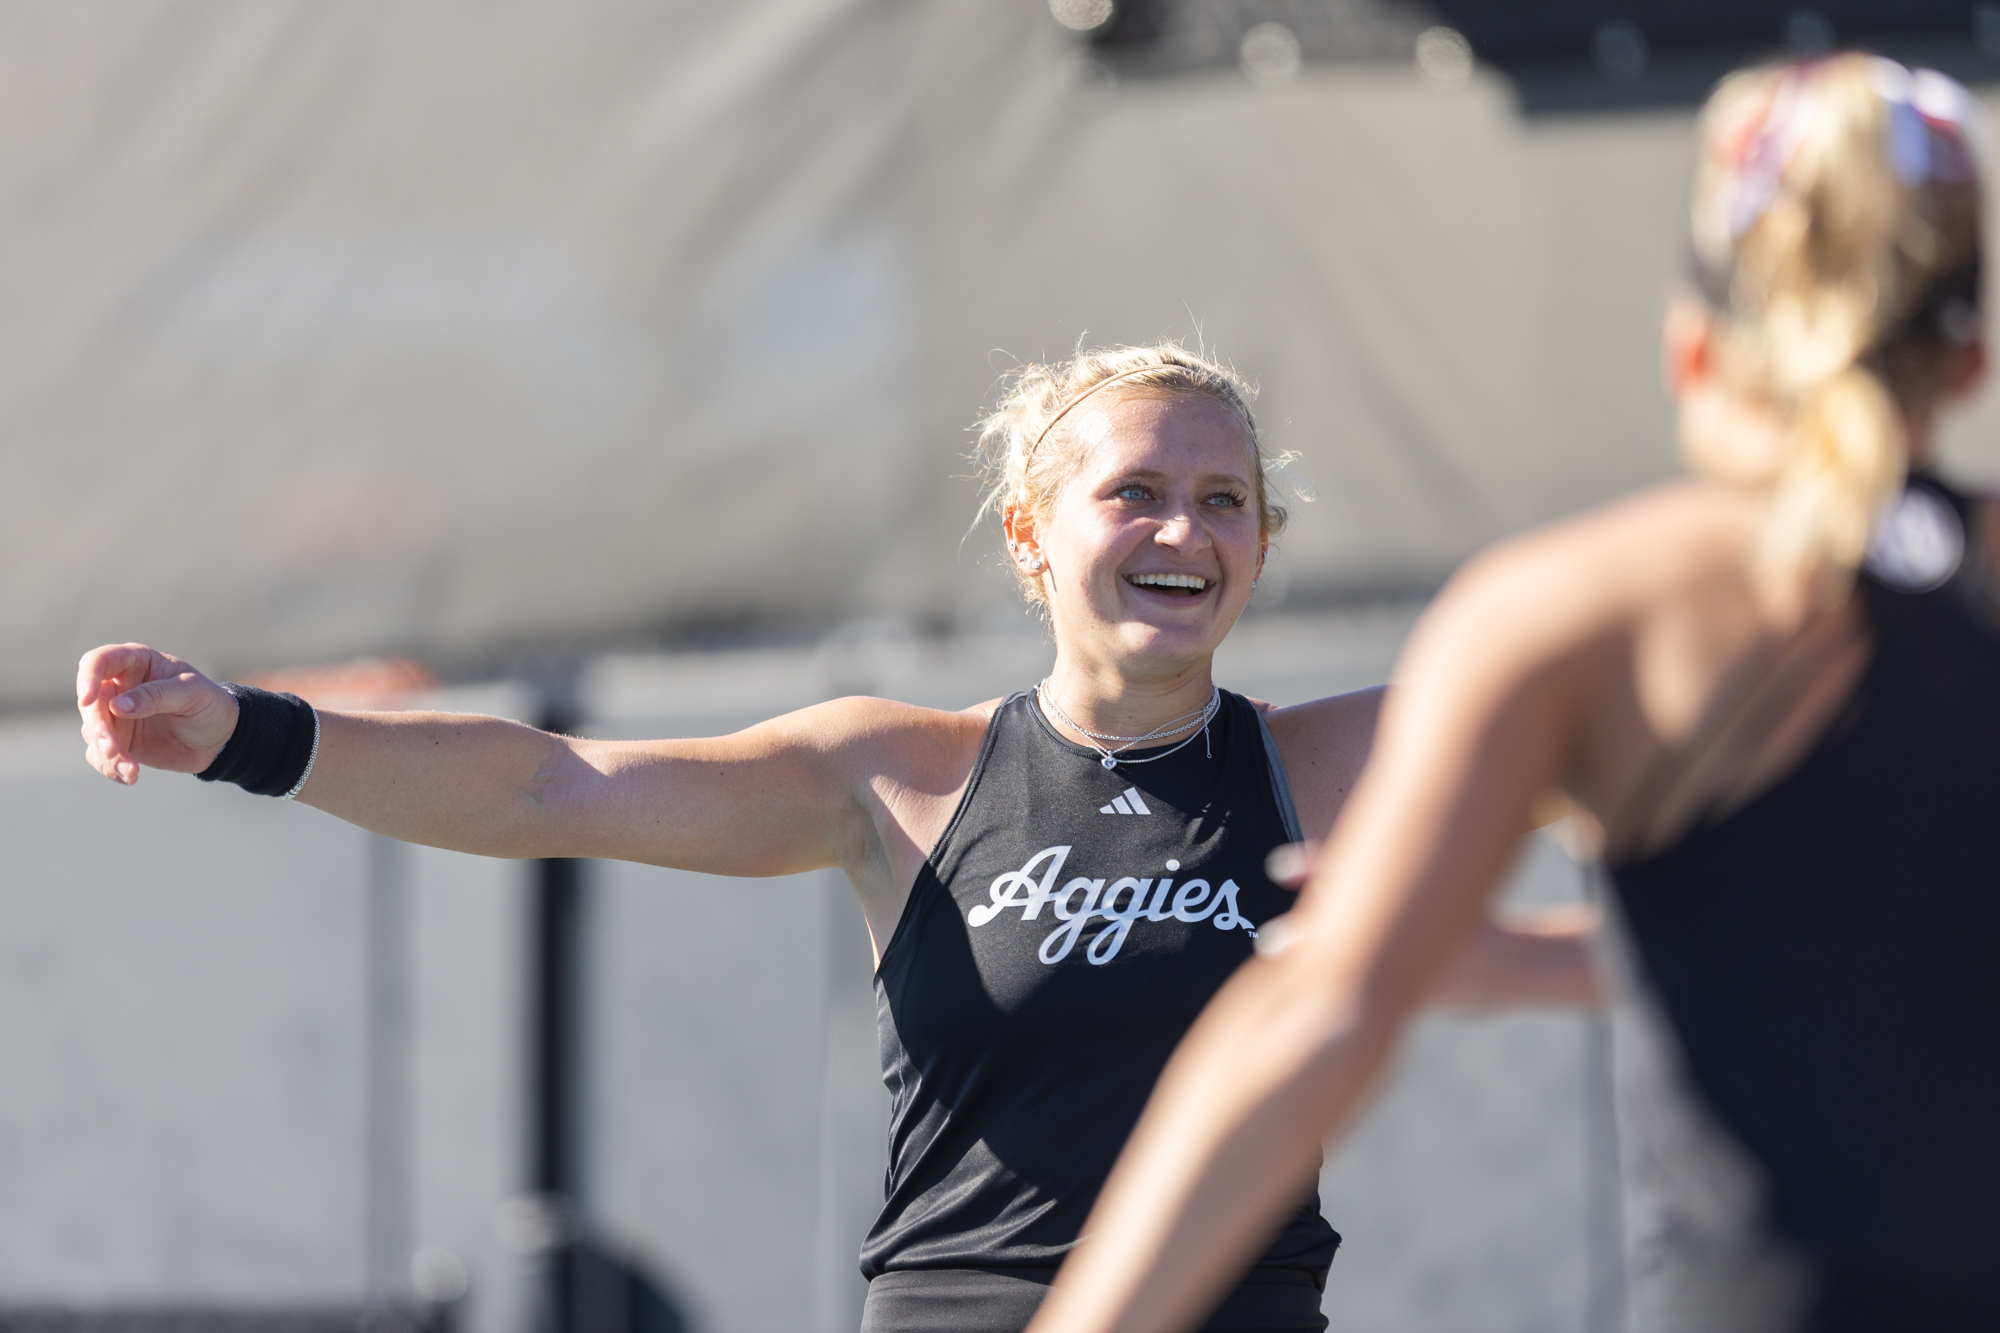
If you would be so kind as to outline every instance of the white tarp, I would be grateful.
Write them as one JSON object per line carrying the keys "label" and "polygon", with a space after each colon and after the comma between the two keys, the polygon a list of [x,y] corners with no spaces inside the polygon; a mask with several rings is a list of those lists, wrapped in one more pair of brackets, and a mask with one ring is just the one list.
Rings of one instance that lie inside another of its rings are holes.
{"label": "white tarp", "polygon": [[1309,66],[1289,87],[1257,88],[1230,71],[1111,85],[1040,5],[1027,0],[429,1],[89,0],[53,6],[0,3],[0,659],[0,705],[60,701],[78,650],[108,638],[144,637],[226,671],[400,650],[465,665],[524,647],[628,642],[705,625],[821,625],[868,615],[951,623],[1013,612],[986,533],[960,544],[976,495],[959,455],[1001,368],[1090,341],[1201,335],[1264,385],[1261,413],[1320,497],[1300,512],[1275,589],[1296,598],[1427,587],[1480,542],[1671,471],[1673,450],[1652,351],[1661,297],[1676,281],[1688,113],[1524,120],[1499,78],[1443,93],[1399,65]]}

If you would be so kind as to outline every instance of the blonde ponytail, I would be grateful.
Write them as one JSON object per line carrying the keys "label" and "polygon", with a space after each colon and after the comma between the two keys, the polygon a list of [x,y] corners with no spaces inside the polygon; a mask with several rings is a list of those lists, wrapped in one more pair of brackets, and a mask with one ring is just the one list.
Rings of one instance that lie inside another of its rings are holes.
{"label": "blonde ponytail", "polygon": [[1712,341],[1719,375],[1773,410],[1788,427],[1787,447],[1765,480],[1772,500],[1762,555],[1774,569],[1820,564],[1851,571],[1863,560],[1873,519],[1900,488],[1907,467],[1909,414],[1934,393],[1944,355],[1977,332],[1980,199],[1976,169],[1962,121],[1970,112],[1970,94],[1939,75],[1856,54],[1742,72],[1725,81],[1705,107],[1692,217],[1697,283],[1719,316]]}
{"label": "blonde ponytail", "polygon": [[1762,552],[1767,568],[1784,569],[1824,562],[1845,570],[1858,566],[1866,550],[1873,517],[1902,484],[1907,463],[1903,416],[1879,377],[1863,366],[1851,364],[1811,389],[1800,405],[1793,424],[1791,449],[1773,484],[1770,516]]}

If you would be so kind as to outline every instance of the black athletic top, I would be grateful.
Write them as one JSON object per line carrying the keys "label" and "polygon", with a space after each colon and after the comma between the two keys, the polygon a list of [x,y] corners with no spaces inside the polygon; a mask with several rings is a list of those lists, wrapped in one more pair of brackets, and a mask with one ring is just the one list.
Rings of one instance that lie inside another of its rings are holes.
{"label": "black athletic top", "polygon": [[[1056,735],[1028,691],[1009,697],[994,714],[959,808],[919,874],[875,978],[882,1059],[893,1110],[885,1208],[862,1248],[862,1271],[1050,1269],[1068,1253],[1171,1051],[1224,980],[1252,954],[1256,926],[1290,909],[1295,897],[1265,877],[1267,853],[1300,835],[1281,767],[1253,705],[1226,692],[1211,727],[1165,758],[1104,769],[1095,753]],[[1315,1195],[1290,1218],[1259,1264],[1324,1274],[1340,1239],[1320,1216]],[[1138,760],[1167,750],[1130,751]]]}
{"label": "black athletic top", "polygon": [[1967,499],[1929,475],[1916,475],[1881,531],[1858,586],[1873,638],[1872,658],[1851,698],[1799,767],[1745,806],[1692,832],[1663,853],[1611,868],[1639,974],[1680,1047],[1677,1058],[1702,1108],[1754,1165],[1763,1223],[1809,1275],[1796,1318],[1770,1328],[2000,1328],[2000,630]]}

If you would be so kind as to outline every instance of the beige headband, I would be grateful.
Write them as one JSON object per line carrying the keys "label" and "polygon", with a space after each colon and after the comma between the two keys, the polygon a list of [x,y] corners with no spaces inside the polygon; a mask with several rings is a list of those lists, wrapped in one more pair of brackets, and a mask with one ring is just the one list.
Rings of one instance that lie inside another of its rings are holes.
{"label": "beige headband", "polygon": [[1158,371],[1189,369],[1176,363],[1167,362],[1145,366],[1108,377],[1095,383],[1071,400],[1058,411],[1045,426],[1026,453],[1024,461],[1031,460],[1048,433],[1067,413],[1101,389],[1125,379]]}

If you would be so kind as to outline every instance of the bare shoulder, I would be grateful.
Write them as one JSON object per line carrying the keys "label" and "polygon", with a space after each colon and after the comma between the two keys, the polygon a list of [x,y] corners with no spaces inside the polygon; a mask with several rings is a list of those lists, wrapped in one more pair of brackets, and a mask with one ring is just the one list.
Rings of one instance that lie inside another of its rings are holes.
{"label": "bare shoulder", "polygon": [[[871,915],[871,928],[883,924],[874,918],[889,905],[890,928],[922,861],[940,837],[971,776],[984,737],[1002,700],[992,700],[960,710],[930,709],[875,697],[836,701],[854,729],[862,772],[857,773],[875,828],[882,860],[874,865],[874,876],[860,868],[849,872]],[[877,933],[878,946],[885,943],[888,935]]]}
{"label": "bare shoulder", "polygon": [[1751,501],[1721,488],[1693,481],[1660,486],[1494,545],[1469,561],[1448,583],[1421,622],[1411,648],[1454,658],[1458,670],[1503,669],[1552,656],[1633,630],[1640,620],[1710,590],[1719,582],[1743,583],[1759,517]]}
{"label": "bare shoulder", "polygon": [[1288,752],[1295,746],[1342,748],[1358,744],[1364,751],[1371,738],[1385,692],[1384,687],[1375,686],[1339,695],[1326,697],[1295,705],[1269,708],[1264,718],[1282,752]]}
{"label": "bare shoulder", "polygon": [[[1643,619],[1674,598],[1669,590],[1676,582],[1692,588],[1742,566],[1746,535],[1753,530],[1743,504],[1712,488],[1683,484],[1656,488],[1492,546],[1464,565],[1426,611],[1398,665],[1396,679],[1428,702],[1411,705],[1424,714],[1443,696],[1487,710],[1531,679],[1546,695],[1561,695],[1604,665]],[[1267,719],[1288,772],[1307,837],[1325,836],[1371,756],[1387,693],[1374,688],[1270,712]]]}
{"label": "bare shoulder", "polygon": [[1285,768],[1306,837],[1312,840],[1324,839],[1367,762],[1385,690],[1378,686],[1268,711],[1265,717]]}
{"label": "bare shoulder", "polygon": [[921,780],[918,770],[971,762],[999,700],[960,710],[933,709],[871,696],[849,696],[810,707],[774,720],[773,724],[812,738],[821,748],[845,752],[862,759],[866,768]]}
{"label": "bare shoulder", "polygon": [[1703,578],[1719,562],[1737,562],[1755,531],[1758,514],[1753,502],[1720,486],[1688,481],[1653,487],[1496,544],[1473,559],[1453,584],[1471,583],[1489,594],[1546,593],[1552,582],[1617,602],[1652,596],[1677,578]]}

